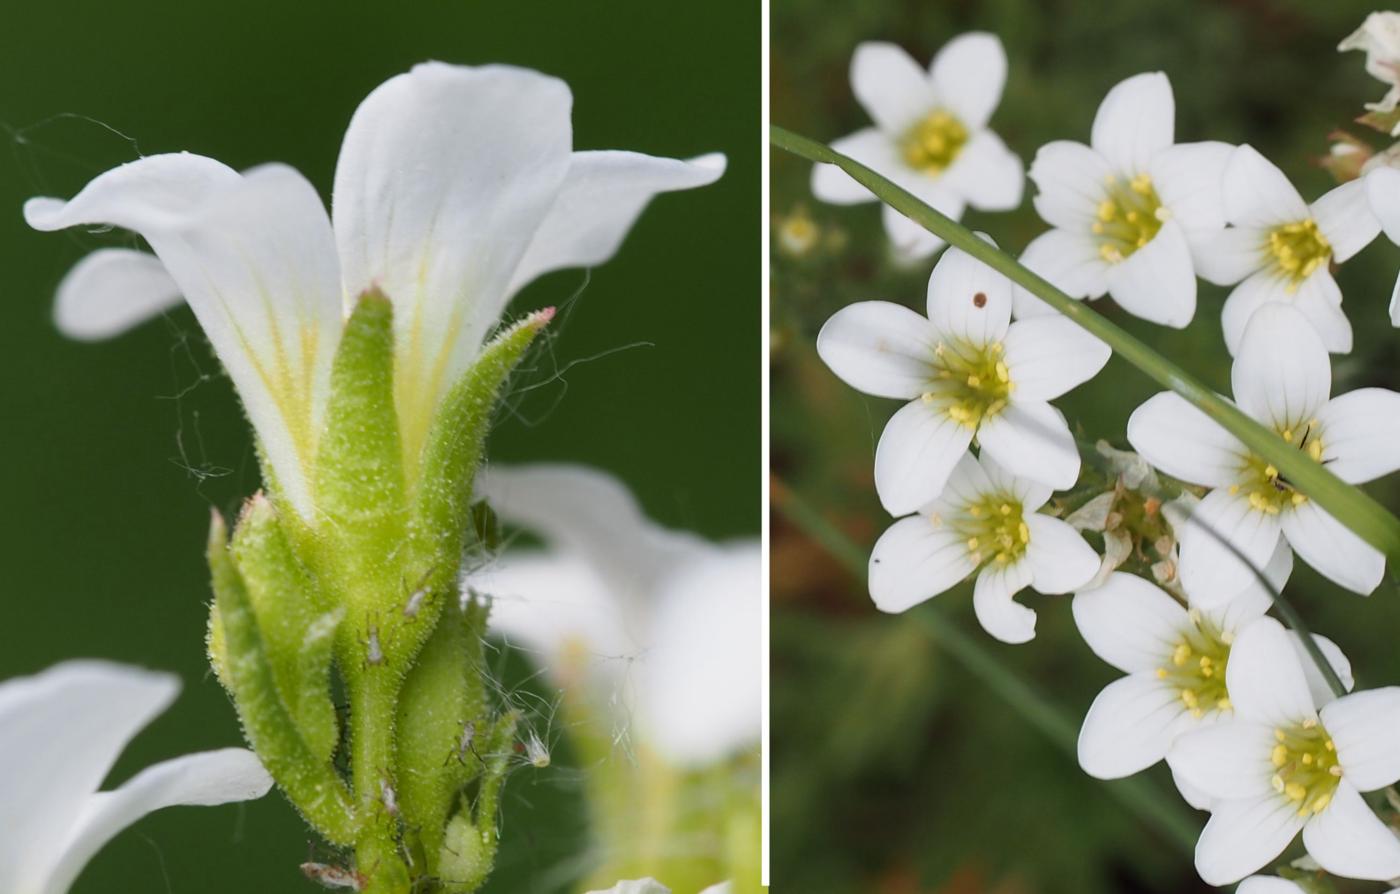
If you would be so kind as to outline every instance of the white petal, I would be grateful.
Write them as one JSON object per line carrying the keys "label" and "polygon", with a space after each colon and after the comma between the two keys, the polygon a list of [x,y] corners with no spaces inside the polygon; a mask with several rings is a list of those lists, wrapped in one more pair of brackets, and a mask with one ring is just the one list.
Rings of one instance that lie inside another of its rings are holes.
{"label": "white petal", "polygon": [[1189,622],[1186,610],[1174,598],[1139,576],[1115,571],[1100,587],[1075,593],[1072,605],[1073,616],[1078,629],[1092,651],[1103,660],[1126,673],[1153,672],[1169,658]]}
{"label": "white petal", "polygon": [[[1326,706],[1337,698],[1330,685],[1310,653],[1303,647],[1303,640],[1295,634],[1293,639],[1300,663],[1303,668],[1314,703],[1320,706]],[[1313,639],[1329,665],[1336,673],[1348,693],[1354,688],[1355,682],[1349,661],[1336,643],[1324,636],[1314,635]]]}
{"label": "white petal", "polygon": [[661,193],[698,188],[716,182],[726,169],[725,155],[712,154],[685,161],[623,151],[575,152],[560,191],[517,267],[507,292],[512,294],[541,274],[560,269],[595,266],[611,258],[652,198]]}
{"label": "white petal", "polygon": [[619,881],[614,887],[604,890],[597,890],[589,892],[589,894],[671,894],[670,889],[650,877],[638,880],[631,880]]}
{"label": "white petal", "polygon": [[1077,446],[1062,413],[1044,401],[1014,401],[995,416],[982,422],[977,434],[983,453],[996,461],[1013,475],[1034,481],[1057,490],[1070,489],[1078,478],[1081,463]]}
{"label": "white petal", "polygon": [[232,748],[187,755],[151,766],[115,790],[92,795],[68,832],[70,839],[42,894],[65,894],[89,860],[109,841],[126,828],[149,813],[171,806],[212,806],[261,798],[271,788],[273,781],[254,753],[245,749]]}
{"label": "white petal", "polygon": [[334,223],[349,300],[375,284],[394,302],[397,345],[395,379],[407,455],[414,455],[441,394],[457,380],[502,312],[516,270],[560,192],[571,165],[570,89],[561,81],[529,70],[504,66],[464,67],[428,62],[381,84],[362,102],[352,118],[343,143],[334,181]]}
{"label": "white petal", "polygon": [[1064,316],[1048,316],[1018,321],[1012,324],[1006,335],[1004,359],[1015,387],[1015,396],[1018,401],[1053,399],[1090,380],[1106,365],[1113,351],[1106,344]]}
{"label": "white petal", "polygon": [[1312,501],[1309,500],[1282,513],[1282,530],[1290,545],[1306,563],[1337,584],[1362,595],[1367,595],[1374,591],[1384,576],[1385,556]]}
{"label": "white petal", "polygon": [[1030,537],[1024,564],[1028,564],[1032,577],[1031,586],[1041,594],[1054,595],[1066,593],[1084,585],[1095,576],[1099,565],[1098,556],[1080,534],[1064,521],[1039,513],[1029,513],[1024,518]]}
{"label": "white petal", "polygon": [[[1239,719],[1273,728],[1291,726],[1316,716],[1316,708],[1292,635],[1276,619],[1264,617],[1247,626],[1232,644],[1226,674],[1226,682],[1231,701]],[[1266,759],[1270,750],[1266,748],[1261,756]]]}
{"label": "white petal", "polygon": [[[938,502],[959,511],[970,505],[980,502],[989,495],[998,494],[1018,495],[1017,485],[1021,480],[1007,474],[988,457],[980,458],[968,451],[958,459],[948,480],[945,489]],[[1049,491],[1045,489],[1044,499],[1048,499]]]}
{"label": "white petal", "polygon": [[[1102,296],[1107,290],[1107,274],[1110,266],[1100,254],[1098,245],[1087,232],[1053,229],[1039,236],[1028,245],[1019,259],[1022,264],[1073,298],[1081,299]],[[1056,316],[1058,312],[1023,287],[1013,286],[1013,312],[1017,320],[1038,316]]]}
{"label": "white petal", "polygon": [[1154,238],[1123,261],[1110,265],[1107,272],[1108,292],[1124,310],[1142,319],[1174,328],[1184,328],[1193,318],[1196,307],[1196,283],[1190,251],[1184,232],[1176,221],[1169,219],[1162,226]]}
{"label": "white petal", "polygon": [[1293,882],[1282,878],[1271,876],[1251,876],[1240,883],[1235,894],[1307,894],[1304,888]]}
{"label": "white petal", "polygon": [[1285,539],[1279,538],[1273,554],[1264,569],[1263,577],[1253,576],[1245,588],[1222,605],[1209,609],[1202,610],[1221,631],[1236,634],[1248,624],[1267,613],[1274,603],[1273,593],[1282,591],[1290,576],[1293,568],[1293,552]]}
{"label": "white petal", "polygon": [[1261,229],[1249,227],[1231,227],[1214,233],[1210,238],[1191,245],[1195,270],[1201,278],[1218,285],[1230,285],[1242,281],[1251,274],[1263,269],[1269,259],[1265,248],[1267,236]]}
{"label": "white petal", "polygon": [[[1216,800],[1203,790],[1187,781],[1175,768],[1173,754],[1169,751],[1166,757],[1166,762],[1171,772],[1173,784],[1182,797],[1193,809],[1201,811],[1209,811]],[[1209,723],[1208,719],[1203,718],[1203,722]]]}
{"label": "white petal", "polygon": [[1222,329],[1227,348],[1232,356],[1238,355],[1246,326],[1253,315],[1259,308],[1271,302],[1292,303],[1293,296],[1288,293],[1289,279],[1278,275],[1274,270],[1264,269],[1254,273],[1234,288],[1227,297],[1222,309]]}
{"label": "white petal", "polygon": [[1084,144],[1068,141],[1054,141],[1043,146],[1037,151],[1028,174],[1038,189],[1032,202],[1042,219],[1054,227],[1088,234],[1104,197],[1108,179],[1115,175],[1114,165],[1102,155]]}
{"label": "white petal", "polygon": [[1353,346],[1353,333],[1351,324],[1341,308],[1341,293],[1338,285],[1328,269],[1321,267],[1299,285],[1292,304],[1309,322],[1329,353],[1349,353]]}
{"label": "white petal", "polygon": [[91,794],[96,791],[124,747],[134,735],[170,705],[179,690],[178,678],[129,666],[93,661],[68,661],[34,676],[12,679],[0,684],[0,764],[4,769],[4,797],[0,799],[0,825],[7,831],[0,838],[0,891],[40,891],[62,857],[62,851]]}
{"label": "white petal", "polygon": [[1363,180],[1370,205],[1389,240],[1400,245],[1400,170],[1386,166],[1381,166],[1370,172]]}
{"label": "white petal", "polygon": [[1400,470],[1400,393],[1380,388],[1362,388],[1339,396],[1327,402],[1317,414],[1323,440],[1323,461],[1331,472],[1350,484],[1366,482]]}
{"label": "white petal", "polygon": [[67,337],[85,341],[101,340],[118,335],[183,303],[182,293],[158,258],[144,252],[125,249],[101,249],[86,256],[64,277],[57,290],[54,308],[54,320],[59,331]]}
{"label": "white petal", "polygon": [[1232,718],[1181,733],[1171,747],[1169,757],[1174,771],[1190,784],[1217,800],[1232,800],[1274,794],[1269,781],[1275,771],[1270,759],[1275,742],[1272,727]]}
{"label": "white petal", "polygon": [[964,456],[971,442],[973,430],[953,420],[936,404],[927,404],[917,398],[895,413],[887,423],[877,445],[874,469],[876,488],[882,504],[891,515],[900,516],[914,511],[939,496],[959,459]]}
{"label": "white petal", "polygon": [[1150,673],[1129,675],[1112,683],[1098,695],[1086,715],[1078,740],[1078,760],[1085,773],[1100,779],[1116,779],[1137,773],[1162,760],[1178,734],[1192,726],[1192,718],[1177,693]]}
{"label": "white petal", "polygon": [[1181,582],[1194,603],[1208,610],[1218,607],[1244,590],[1274,555],[1281,531],[1279,517],[1254,509],[1244,494],[1232,495],[1223,487],[1207,494],[1179,528]]}
{"label": "white petal", "polygon": [[975,134],[963,147],[954,162],[942,175],[941,182],[944,187],[961,195],[971,206],[980,210],[1003,211],[1015,209],[1021,204],[1024,192],[1025,170],[1021,158],[1006,147],[1005,143],[993,132],[984,130]]}
{"label": "white petal", "polygon": [[1329,191],[1311,205],[1311,215],[1318,227],[1331,245],[1333,260],[1339,263],[1347,260],[1375,239],[1380,231],[1380,223],[1367,198],[1365,180],[1355,180],[1340,185]]}
{"label": "white petal", "polygon": [[[831,148],[887,176],[887,172],[900,164],[895,144],[891,137],[877,128],[867,128],[832,142]],[[812,172],[811,188],[815,197],[822,201],[837,204],[854,204],[876,201],[877,197],[835,164],[816,164]]]}
{"label": "white petal", "polygon": [[853,304],[841,309],[826,322],[818,335],[816,345],[819,356],[838,377],[859,391],[876,396],[908,399],[918,396],[928,387],[938,336],[928,320],[912,310],[890,302],[870,301]]}
{"label": "white petal", "polygon": [[1400,277],[1397,277],[1388,309],[1388,313],[1393,327],[1400,328]]}
{"label": "white petal", "polygon": [[850,74],[852,89],[857,99],[880,129],[892,135],[899,135],[923,117],[931,113],[937,105],[936,94],[928,74],[905,50],[895,44],[886,42],[866,42],[858,45],[852,59]]}
{"label": "white petal", "polygon": [[940,101],[971,131],[983,128],[1000,102],[1007,74],[1007,57],[1001,41],[993,33],[971,32],[956,36],[939,50],[930,67],[933,85]]}
{"label": "white petal", "polygon": [[[906,217],[891,206],[883,205],[882,210],[882,222],[887,236],[890,240],[896,263],[910,265],[932,256],[947,244],[943,239]],[[963,210],[960,199],[949,198],[936,208],[955,220],[960,219]]]}
{"label": "white petal", "polygon": [[1300,429],[1319,412],[1327,401],[1331,385],[1330,361],[1327,351],[1313,327],[1296,309],[1271,301],[1263,305],[1249,318],[1232,369],[1232,388],[1235,400],[1244,411],[1256,419],[1279,430]]}
{"label": "white petal", "polygon": [[1344,779],[1339,785],[1326,809],[1311,818],[1303,830],[1303,842],[1310,856],[1327,872],[1346,878],[1386,881],[1400,876],[1400,840],[1375,814],[1348,780]]}
{"label": "white petal", "polygon": [[963,580],[976,569],[963,538],[946,525],[935,524],[926,516],[911,516],[895,522],[876,542],[870,559],[868,577],[871,596],[880,611],[895,613],[904,611],[945,591]]}
{"label": "white petal", "polygon": [[1271,792],[1256,798],[1218,802],[1197,844],[1195,863],[1199,874],[1209,884],[1221,886],[1235,882],[1267,865],[1282,853],[1297,835],[1304,823],[1292,803]]}
{"label": "white petal", "polygon": [[1154,155],[1172,145],[1174,138],[1174,122],[1175,108],[1171,85],[1166,75],[1160,72],[1140,74],[1126,79],[1113,87],[1099,106],[1093,125],[1091,143],[1094,149],[1110,161],[1119,172],[1130,175],[1147,171]]}
{"label": "white petal", "polygon": [[1191,483],[1211,487],[1224,487],[1236,482],[1247,450],[1237,439],[1203,412],[1174,392],[1161,392],[1143,403],[1130,416],[1126,434],[1130,443],[1150,464],[1172,476]]}
{"label": "white petal", "polygon": [[1237,226],[1259,228],[1268,228],[1309,219],[1310,212],[1302,197],[1279,168],[1267,160],[1251,146],[1245,144],[1236,148],[1225,170],[1224,181],[1225,214],[1229,222]]}
{"label": "white petal", "polygon": [[1021,644],[1033,639],[1035,634],[1036,615],[1034,611],[1016,602],[1013,597],[1030,583],[1031,574],[1025,560],[1003,566],[993,562],[987,565],[978,576],[974,589],[973,600],[976,617],[986,632],[1000,641],[1011,644]]}
{"label": "white petal", "polygon": [[1194,249],[1203,235],[1213,239],[1226,225],[1223,196],[1223,179],[1225,170],[1235,147],[1227,143],[1208,141],[1173,145],[1156,154],[1147,169],[1159,198],[1174,219],[1181,225]]}
{"label": "white petal", "polygon": [[1337,756],[1347,781],[1361,791],[1372,791],[1400,782],[1400,687],[1393,686],[1349,694],[1323,706],[1321,713],[1322,723],[1335,744]]}
{"label": "white petal", "polygon": [[33,199],[25,208],[32,225],[45,230],[87,223],[108,223],[134,230],[145,237],[182,291],[234,382],[271,465],[278,487],[303,516],[312,517],[308,470],[314,454],[341,325],[340,278],[329,220],[314,188],[297,171],[282,165],[266,165],[239,177],[211,160],[182,156],[152,156],[100,175],[66,206]]}
{"label": "white petal", "polygon": [[951,247],[939,260],[932,272],[927,289],[927,310],[929,320],[940,337],[957,339],[981,346],[999,341],[1006,336],[1011,314],[1011,284],[1007,278],[960,249]]}

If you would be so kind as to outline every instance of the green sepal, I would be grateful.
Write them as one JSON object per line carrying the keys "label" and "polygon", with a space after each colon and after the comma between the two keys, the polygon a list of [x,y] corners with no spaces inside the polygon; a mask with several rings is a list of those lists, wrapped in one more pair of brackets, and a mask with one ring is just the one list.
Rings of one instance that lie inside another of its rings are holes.
{"label": "green sepal", "polygon": [[273,679],[281,698],[314,758],[329,762],[339,739],[339,729],[330,690],[330,670],[335,634],[345,609],[330,607],[291,549],[272,502],[259,493],[248,500],[233,536],[231,551],[254,611]]}
{"label": "green sepal", "polygon": [[479,782],[474,800],[463,799],[461,810],[448,822],[438,864],[438,876],[446,894],[470,894],[482,885],[493,868],[498,845],[497,813],[501,788],[507,775],[519,716],[518,712],[512,711],[498,717],[491,725],[478,748],[481,758]]}
{"label": "green sepal", "polygon": [[218,640],[220,654],[211,657],[224,668],[220,679],[225,679],[247,739],[261,761],[305,819],[333,844],[347,845],[355,841],[356,827],[348,790],[330,762],[316,757],[299,732],[279,693],[265,644],[246,585],[227,547],[227,529],[217,511],[212,517],[207,556],[213,584],[215,621],[211,621],[211,640]]}

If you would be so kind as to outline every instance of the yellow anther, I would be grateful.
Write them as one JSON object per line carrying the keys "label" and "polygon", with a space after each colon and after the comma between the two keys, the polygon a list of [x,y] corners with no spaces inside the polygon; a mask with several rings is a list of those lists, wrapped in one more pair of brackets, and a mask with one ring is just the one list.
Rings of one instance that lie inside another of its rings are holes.
{"label": "yellow anther", "polygon": [[981,381],[980,377],[974,374],[972,374],[967,377],[966,382],[969,387],[976,388],[981,385]]}
{"label": "yellow anther", "polygon": [[1149,175],[1145,173],[1141,173],[1134,177],[1130,184],[1134,192],[1145,195],[1152,191],[1152,181]]}
{"label": "yellow anther", "polygon": [[1313,440],[1308,445],[1307,452],[1312,459],[1316,461],[1321,461],[1322,449],[1322,444],[1320,440]]}
{"label": "yellow anther", "polygon": [[1168,675],[1167,669],[1163,667],[1156,668],[1156,675],[1158,679],[1165,679]]}
{"label": "yellow anther", "polygon": [[1002,382],[1009,382],[1009,369],[1004,362],[998,361],[995,368],[996,370],[997,378]]}
{"label": "yellow anther", "polygon": [[1271,785],[1276,792],[1283,793],[1285,789],[1285,783],[1281,775],[1275,774],[1271,779]]}
{"label": "yellow anther", "polygon": [[1307,718],[1302,721],[1301,725],[1303,729],[1314,729],[1318,724],[1317,718]]}
{"label": "yellow anther", "polygon": [[1306,765],[1310,765],[1314,763],[1315,757],[1310,753],[1304,753],[1302,757],[1302,763]]}
{"label": "yellow anther", "polygon": [[1002,503],[999,507],[999,511],[1002,516],[1009,516],[1012,511],[1012,507],[1007,503]]}
{"label": "yellow anther", "polygon": [[1018,534],[1020,539],[1023,544],[1028,544],[1030,538],[1028,525],[1023,521],[1018,526]]}
{"label": "yellow anther", "polygon": [[1264,474],[1266,478],[1273,479],[1277,479],[1279,475],[1277,468],[1271,464],[1265,467]]}
{"label": "yellow anther", "polygon": [[972,537],[967,540],[966,544],[967,550],[974,552],[978,550],[979,546],[979,539],[976,537]]}
{"label": "yellow anther", "polygon": [[1100,221],[1105,222],[1111,221],[1115,215],[1116,211],[1116,204],[1111,200],[1105,199],[1100,202],[1097,211],[1097,215]]}
{"label": "yellow anther", "polygon": [[967,510],[970,515],[975,518],[980,518],[983,512],[982,507],[976,504],[973,504],[968,506]]}
{"label": "yellow anther", "polygon": [[1232,703],[1228,697],[1222,697],[1217,700],[1217,709],[1221,711],[1227,711],[1232,710],[1233,706]]}
{"label": "yellow anther", "polygon": [[1275,737],[1277,741],[1282,742],[1286,741],[1286,734],[1284,730],[1280,728],[1276,728],[1274,732]]}
{"label": "yellow anther", "polygon": [[1336,750],[1334,741],[1330,739],[1325,740],[1324,746],[1328,752],[1333,752]]}
{"label": "yellow anther", "polygon": [[1181,701],[1190,709],[1196,709],[1198,706],[1198,698],[1195,692],[1189,689],[1182,689],[1180,692]]}
{"label": "yellow anther", "polygon": [[1326,793],[1317,797],[1311,804],[1311,811],[1314,813],[1319,813],[1325,809],[1330,803],[1332,797],[1332,793]]}
{"label": "yellow anther", "polygon": [[1285,786],[1284,793],[1290,800],[1301,801],[1307,796],[1307,790],[1302,784],[1295,782],[1290,782]]}
{"label": "yellow anther", "polygon": [[[1282,744],[1277,744],[1273,749],[1271,755],[1271,762],[1276,767],[1282,767],[1287,761],[1288,749]],[[1281,787],[1281,777],[1274,777],[1279,780],[1279,787]]]}
{"label": "yellow anther", "polygon": [[925,392],[921,394],[921,400],[925,405],[933,403],[935,399],[935,394],[932,392]]}
{"label": "yellow anther", "polygon": [[1228,493],[1231,495],[1237,495],[1240,489],[1240,484],[1231,484],[1228,488]]}
{"label": "yellow anther", "polygon": [[1173,664],[1179,667],[1184,666],[1191,655],[1192,651],[1189,645],[1185,643],[1181,643],[1175,648],[1172,658]]}
{"label": "yellow anther", "polygon": [[1004,564],[1010,561],[1011,557],[1009,553],[1004,551],[996,553],[995,561],[1001,564]]}
{"label": "yellow anther", "polygon": [[1096,235],[1101,235],[1104,231],[1104,227],[1102,222],[1096,220],[1091,225],[1091,232]]}

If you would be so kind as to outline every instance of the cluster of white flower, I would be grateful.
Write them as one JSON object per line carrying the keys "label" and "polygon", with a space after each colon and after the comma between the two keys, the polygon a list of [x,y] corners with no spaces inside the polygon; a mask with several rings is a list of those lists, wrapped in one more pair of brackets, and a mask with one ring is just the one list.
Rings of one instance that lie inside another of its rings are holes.
{"label": "cluster of white flower", "polygon": [[[1400,781],[1400,687],[1337,696],[1327,679],[1352,688],[1350,665],[1335,644],[1319,636],[1309,645],[1267,614],[1298,556],[1342,588],[1368,595],[1383,578],[1385,558],[1208,415],[1172,391],[1148,399],[1127,421],[1126,437],[1143,459],[1184,486],[1166,510],[1168,571],[1155,582],[1115,569],[1122,557],[1100,557],[1050,499],[1080,479],[1080,452],[1064,416],[1048,402],[1096,376],[1110,358],[1109,348],[1035,296],[959,249],[949,249],[932,270],[925,317],[897,304],[869,300],[840,309],[822,328],[816,349],[835,374],[863,393],[909,401],[889,419],[875,454],[874,480],[882,505],[898,519],[875,544],[868,569],[871,596],[882,611],[904,611],[975,575],[974,608],[982,627],[1002,642],[1023,643],[1034,637],[1036,613],[1012,600],[1027,585],[1044,594],[1074,593],[1072,615],[1093,652],[1128,675],[1104,689],[1087,713],[1078,747],[1082,768],[1098,778],[1122,778],[1166,759],[1187,802],[1212,814],[1197,847],[1197,870],[1211,884],[1235,883],[1275,861],[1300,831],[1312,862],[1336,876],[1378,880],[1400,879],[1400,841],[1360,796]],[[1400,469],[1400,394],[1373,387],[1331,398],[1330,353],[1349,353],[1353,336],[1331,268],[1365,248],[1382,229],[1400,243],[1400,170],[1380,167],[1307,203],[1280,170],[1247,145],[1175,142],[1175,100],[1166,74],[1145,72],[1115,85],[1099,107],[1088,145],[1058,140],[1039,149],[1030,167],[1036,211],[1052,228],[1027,245],[1020,262],[1077,300],[1111,296],[1128,314],[1178,329],[1195,317],[1197,277],[1234,287],[1222,311],[1238,408],[1347,483],[1366,482]],[[964,207],[1015,208],[1023,187],[1020,161],[984,127],[1005,82],[1006,59],[996,37],[973,33],[948,43],[926,77],[903,52],[882,43],[859,47],[852,66],[853,90],[878,126],[832,144],[952,218]],[[825,201],[854,202],[872,195],[833,165],[818,165],[812,191]],[[886,208],[885,224],[899,255],[929,254],[942,244]]]}

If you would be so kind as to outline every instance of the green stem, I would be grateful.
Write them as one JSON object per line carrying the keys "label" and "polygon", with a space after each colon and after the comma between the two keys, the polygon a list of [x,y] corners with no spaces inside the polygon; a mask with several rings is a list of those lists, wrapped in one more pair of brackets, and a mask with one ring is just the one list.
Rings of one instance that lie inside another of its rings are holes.
{"label": "green stem", "polygon": [[364,891],[373,894],[406,894],[410,886],[409,872],[401,853],[396,794],[386,795],[386,785],[391,793],[395,784],[390,774],[395,766],[393,722],[399,686],[386,666],[368,666],[350,683],[355,694],[352,699],[351,772],[361,824],[356,844],[356,867],[366,880]]}
{"label": "green stem", "polygon": [[1182,396],[1240,440],[1245,446],[1277,467],[1286,479],[1394,563],[1400,562],[1400,520],[1363,492],[1346,483],[1204,385],[1200,381],[1080,301],[1074,299],[991,244],[870,169],[820,143],[773,125],[769,136],[775,146],[811,161],[836,165],[897,211],[1006,276],[1109,345],[1115,352],[1157,382]]}
{"label": "green stem", "polygon": [[[1077,764],[1077,727],[1073,720],[1044,694],[1012,672],[975,637],[965,632],[932,608],[909,613],[917,623],[957,661]],[[1108,792],[1132,812],[1167,837],[1188,856],[1193,854],[1198,831],[1192,818],[1181,809],[1177,800],[1140,776],[1109,783]],[[867,569],[866,552],[794,491],[775,483],[772,507],[826,550],[855,578],[864,582]]]}

